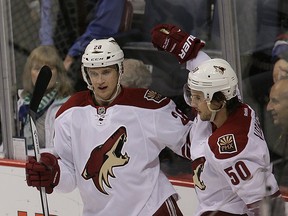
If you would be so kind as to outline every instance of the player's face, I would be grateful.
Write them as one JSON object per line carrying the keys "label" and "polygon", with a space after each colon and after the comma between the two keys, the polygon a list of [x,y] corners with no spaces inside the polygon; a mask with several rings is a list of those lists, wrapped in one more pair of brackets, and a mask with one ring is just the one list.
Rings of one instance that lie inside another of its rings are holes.
{"label": "player's face", "polygon": [[288,102],[287,95],[285,98],[285,92],[283,92],[283,89],[273,86],[270,92],[270,98],[269,102],[267,106],[267,111],[270,111],[272,115],[273,119],[275,125],[280,125],[283,127],[287,127],[288,123]]}
{"label": "player's face", "polygon": [[[39,74],[40,70],[44,65],[45,64],[36,63],[32,65],[31,72],[31,77],[33,85],[34,87],[36,82],[36,81]],[[55,88],[57,79],[57,71],[56,67],[47,65],[50,67],[52,74],[52,76],[47,88],[48,89],[50,89]]]}
{"label": "player's face", "polygon": [[98,97],[99,98],[103,100],[108,100],[113,96],[117,89],[117,85],[119,77],[119,74],[116,68],[116,66],[107,66],[109,67],[92,68],[88,68],[88,74],[92,83],[94,93],[96,97],[96,101]]}
{"label": "player's face", "polygon": [[205,100],[203,92],[192,90],[191,91],[191,106],[196,109],[199,115],[201,120],[204,121],[209,121],[211,116],[211,112],[208,108],[207,103],[207,101]]}

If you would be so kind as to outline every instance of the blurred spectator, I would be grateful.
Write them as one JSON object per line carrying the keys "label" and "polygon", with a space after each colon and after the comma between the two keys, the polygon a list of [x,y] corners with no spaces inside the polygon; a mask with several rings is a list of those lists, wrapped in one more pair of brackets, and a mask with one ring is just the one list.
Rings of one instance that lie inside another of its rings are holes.
{"label": "blurred spectator", "polygon": [[125,59],[123,65],[124,63],[124,72],[121,79],[121,84],[126,87],[135,88],[149,88],[151,84],[152,80],[152,75],[145,64],[141,60],[133,59]]}
{"label": "blurred spectator", "polygon": [[[284,34],[281,34],[277,39],[274,45],[272,52],[272,62],[274,63],[272,77],[273,75],[273,81],[272,85],[277,82],[277,81],[286,77],[288,77],[288,42],[287,44],[288,35]],[[266,112],[265,121],[265,132],[267,139],[268,146],[270,151],[271,159],[271,161],[275,161],[279,160],[282,156],[283,147],[283,143],[277,143],[277,145],[275,145],[275,140],[279,140],[278,139],[281,135],[281,127],[277,124],[272,125],[270,121],[273,121],[273,117],[270,115],[274,113],[273,112],[269,113]],[[274,104],[270,101],[268,105],[268,107],[269,107]],[[271,96],[270,99],[271,101]]]}
{"label": "blurred spectator", "polygon": [[284,77],[287,77],[288,75],[288,34],[283,34],[279,36],[278,37],[274,45],[272,52],[272,58],[274,63],[273,72],[273,81],[274,83],[278,80]]}
{"label": "blurred spectator", "polygon": [[275,82],[288,76],[288,64],[287,60],[284,59],[286,58],[281,58],[275,62],[273,69],[273,80],[274,84]]}
{"label": "blurred spectator", "polygon": [[[271,53],[276,38],[285,27],[287,30],[287,21],[285,25],[285,21],[288,13],[283,9],[288,7],[288,0],[257,0],[253,1],[245,0],[240,3],[236,2],[237,13],[236,11],[238,34],[238,39],[241,62],[241,69],[242,87],[243,97],[245,101],[249,100],[249,104],[256,110],[259,116],[259,119],[263,127],[264,132],[268,130],[269,126],[269,122],[266,118],[267,113],[266,108],[267,102],[269,98],[269,92],[270,88],[273,84],[273,80],[271,74],[273,70],[274,64],[271,57]],[[246,13],[248,9],[250,12]]]}
{"label": "blurred spectator", "polygon": [[37,79],[40,69],[45,65],[49,66],[52,71],[52,77],[48,85],[46,93],[40,103],[37,113],[36,127],[38,132],[40,148],[53,148],[52,140],[54,133],[54,126],[55,114],[63,103],[68,99],[72,92],[72,86],[69,78],[68,77],[62,61],[55,47],[51,46],[39,46],[32,51],[28,58],[24,68],[23,79],[23,89],[19,90],[18,110],[19,114],[20,133],[20,137],[25,137],[28,150],[33,149],[33,144],[31,132],[30,123],[28,116],[29,106],[35,83]]}
{"label": "blurred spectator", "polygon": [[269,102],[267,106],[267,110],[272,112],[274,123],[275,125],[279,125],[286,132],[287,132],[288,126],[288,90],[287,86],[288,82],[288,79],[279,79],[272,87],[270,93],[270,98]]}
{"label": "blurred spectator", "polygon": [[274,172],[280,186],[288,186],[288,128],[288,87],[287,89],[288,83],[288,79],[282,79],[275,82],[271,89],[270,94],[270,98],[269,102],[267,106],[267,111],[271,112],[273,118],[273,122],[276,127],[280,129],[277,139],[274,142],[273,150],[278,154],[278,159],[273,161],[274,165]]}
{"label": "blurred spectator", "polygon": [[53,16],[52,12],[53,2],[52,0],[41,0],[41,24],[39,33],[42,46],[43,45],[55,45],[64,61],[64,66],[71,74],[71,76],[75,82],[74,86],[76,90],[81,90],[86,89],[86,85],[82,78],[80,70],[80,58],[89,42],[93,39],[107,38],[111,36],[115,37],[117,40],[117,35],[121,30],[120,28],[125,5],[125,0],[89,0],[81,1],[71,0],[59,1],[59,12],[57,15],[57,19],[55,29],[53,29]]}

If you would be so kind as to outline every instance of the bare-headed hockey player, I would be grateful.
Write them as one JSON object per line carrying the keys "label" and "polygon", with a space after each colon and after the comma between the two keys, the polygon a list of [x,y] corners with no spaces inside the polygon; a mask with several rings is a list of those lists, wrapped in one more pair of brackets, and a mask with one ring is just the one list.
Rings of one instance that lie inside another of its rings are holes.
{"label": "bare-headed hockey player", "polygon": [[[41,153],[41,163],[36,162],[35,158],[30,157],[26,165],[27,182],[29,186],[40,187],[45,187],[47,193],[52,193],[53,189],[62,192],[70,192],[78,186],[84,205],[83,216],[105,216],[109,215],[134,216],[158,216],[183,215],[177,205],[177,194],[172,185],[161,171],[158,156],[161,150],[166,146],[181,155],[189,156],[189,134],[193,123],[176,107],[174,102],[156,92],[147,89],[125,88],[120,85],[121,76],[123,72],[124,53],[112,37],[108,39],[92,40],[88,45],[82,58],[82,74],[89,90],[76,93],[62,106],[56,116],[54,145],[59,159],[48,153]],[[198,52],[200,48],[193,51]]]}
{"label": "bare-headed hockey player", "polygon": [[[186,63],[186,67],[190,70],[187,83],[184,88],[184,96],[187,104],[197,110],[198,114],[197,119],[195,120],[193,128],[197,127],[197,122],[210,122],[213,127],[212,134],[205,139],[202,138],[196,139],[192,135],[191,148],[191,154],[193,174],[193,179],[199,202],[199,205],[196,211],[196,216],[204,216],[213,215],[218,216],[253,215],[257,215],[261,214],[261,201],[267,197],[278,197],[280,194],[278,186],[272,171],[268,149],[258,118],[253,109],[246,104],[241,102],[237,94],[237,90],[238,80],[235,72],[227,61],[218,58],[212,59],[201,50],[196,58],[189,52],[192,46],[200,46],[200,40],[189,34],[183,31],[176,26],[167,24],[161,24],[154,27],[152,31],[152,43],[160,50],[164,50],[174,54],[180,63]],[[199,129],[208,135],[207,130]],[[193,130],[194,135],[198,134]]]}

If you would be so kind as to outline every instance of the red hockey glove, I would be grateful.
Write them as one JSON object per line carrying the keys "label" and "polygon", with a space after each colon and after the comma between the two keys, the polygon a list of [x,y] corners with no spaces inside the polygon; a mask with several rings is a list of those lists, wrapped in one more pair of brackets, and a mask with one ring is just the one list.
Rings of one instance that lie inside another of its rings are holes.
{"label": "red hockey glove", "polygon": [[159,50],[164,50],[175,55],[180,64],[185,62],[196,57],[200,49],[205,46],[205,42],[183,31],[176,26],[169,24],[159,24],[153,28],[151,32],[152,40],[153,45]]}
{"label": "red hockey glove", "polygon": [[53,155],[49,153],[41,153],[41,155],[40,162],[37,162],[35,158],[35,157],[28,156],[28,160],[26,163],[26,175],[27,185],[35,187],[39,190],[40,187],[45,187],[46,193],[50,194],[53,192],[53,188],[57,185],[58,185],[60,176],[60,168],[58,164],[57,158]]}

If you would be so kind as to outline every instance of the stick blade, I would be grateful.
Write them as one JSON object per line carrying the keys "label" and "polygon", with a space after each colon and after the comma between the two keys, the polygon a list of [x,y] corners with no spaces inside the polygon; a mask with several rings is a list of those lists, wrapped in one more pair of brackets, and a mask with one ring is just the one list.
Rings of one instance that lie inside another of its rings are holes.
{"label": "stick blade", "polygon": [[52,76],[52,72],[50,68],[48,66],[44,65],[41,69],[37,78],[35,85],[30,103],[30,110],[34,112],[35,113],[37,113],[37,110],[40,103],[44,95],[48,85],[50,81]]}

